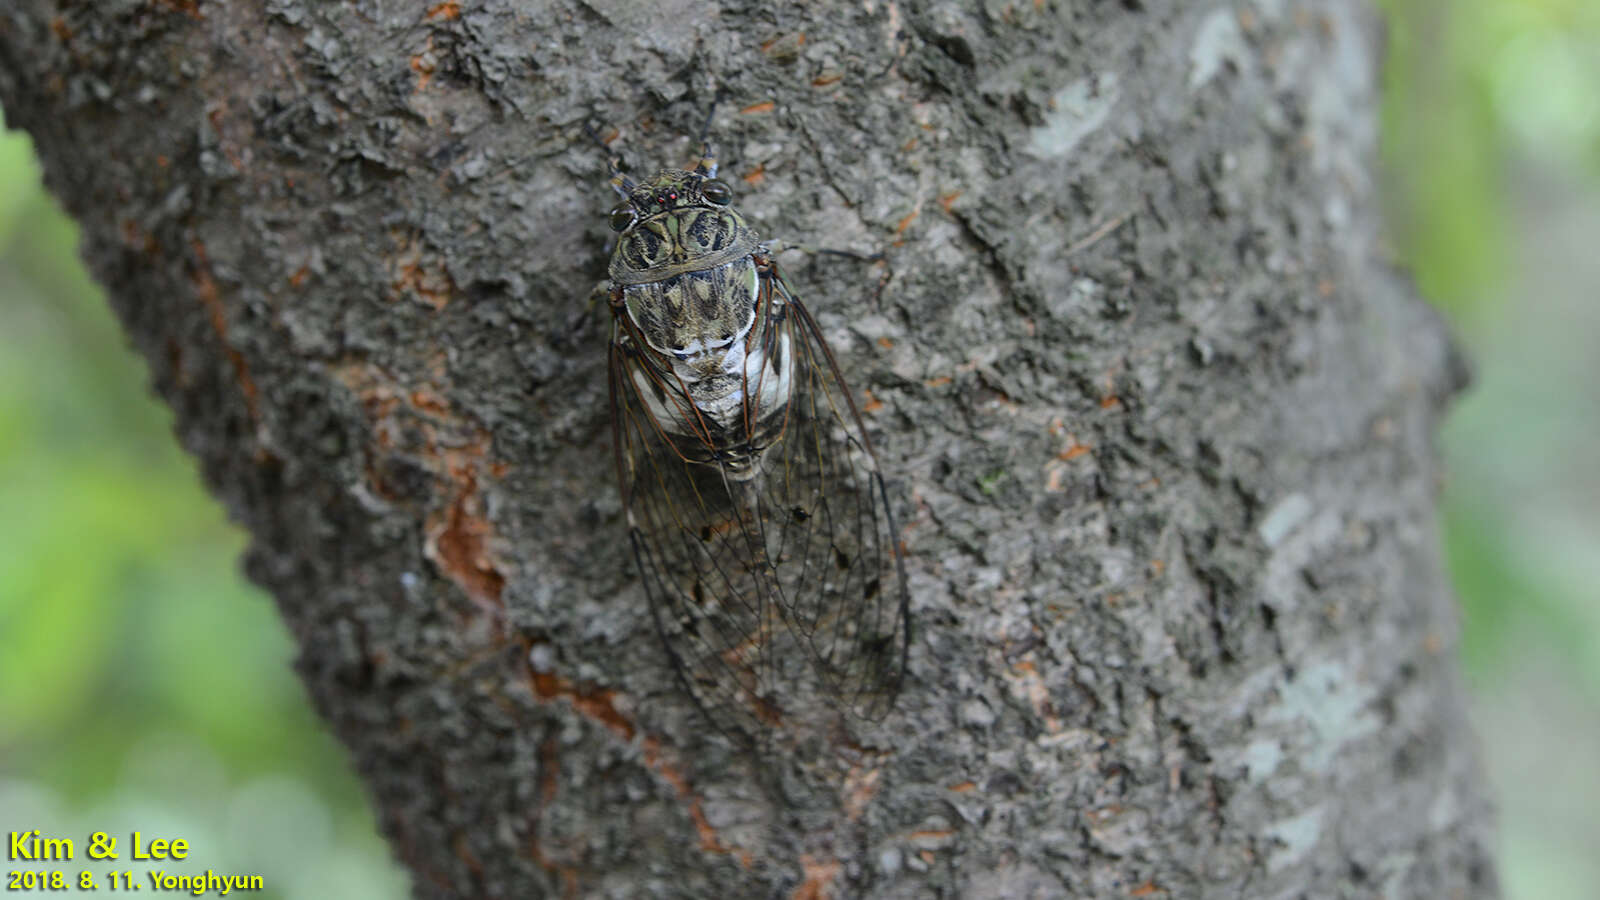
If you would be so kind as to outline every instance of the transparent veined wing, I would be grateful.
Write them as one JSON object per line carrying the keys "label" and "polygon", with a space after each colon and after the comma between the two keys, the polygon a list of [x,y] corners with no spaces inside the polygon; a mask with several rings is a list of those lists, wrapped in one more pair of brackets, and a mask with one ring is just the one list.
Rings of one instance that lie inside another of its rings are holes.
{"label": "transparent veined wing", "polygon": [[[885,485],[853,399],[813,318],[786,285],[774,262],[762,259],[758,268],[757,325],[751,332],[752,350],[740,395],[742,413],[733,429],[711,427],[667,362],[653,356],[625,315],[619,315],[610,358],[614,443],[631,547],[666,650],[689,694],[718,728],[747,743],[822,706],[872,720],[889,711],[903,675],[909,638],[908,595]],[[784,389],[762,390],[774,378]]]}

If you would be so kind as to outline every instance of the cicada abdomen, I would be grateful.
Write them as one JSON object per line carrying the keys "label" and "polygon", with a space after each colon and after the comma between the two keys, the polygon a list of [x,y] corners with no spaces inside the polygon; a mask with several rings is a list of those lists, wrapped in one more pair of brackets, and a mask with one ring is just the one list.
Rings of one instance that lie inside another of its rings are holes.
{"label": "cicada abdomen", "polygon": [[861,718],[879,719],[892,705],[905,668],[909,637],[908,594],[884,481],[854,401],[813,318],[789,288],[769,250],[733,208],[731,187],[715,179],[716,163],[708,147],[693,170],[666,170],[638,183],[613,168],[613,184],[624,199],[610,214],[618,239],[610,264],[613,327],[610,374],[616,461],[629,538],[660,635],[685,688],[714,724],[746,743],[804,717],[818,704]]}

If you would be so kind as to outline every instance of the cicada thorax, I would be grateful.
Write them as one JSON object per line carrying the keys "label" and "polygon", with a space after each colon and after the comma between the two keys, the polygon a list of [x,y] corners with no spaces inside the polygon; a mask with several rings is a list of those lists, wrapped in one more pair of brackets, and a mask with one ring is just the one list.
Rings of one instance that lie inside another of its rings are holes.
{"label": "cicada thorax", "polygon": [[620,236],[610,264],[618,321],[618,341],[627,351],[640,355],[642,364],[632,372],[638,389],[667,439],[687,460],[715,464],[738,481],[759,473],[760,453],[780,435],[790,387],[786,336],[777,328],[783,312],[761,307],[765,292],[757,270],[758,236],[733,209],[706,197],[707,177],[695,172],[668,169],[634,189],[622,210],[634,216]]}
{"label": "cicada thorax", "polygon": [[667,439],[686,460],[716,464],[738,481],[759,473],[760,454],[780,438],[793,385],[789,335],[782,326],[786,311],[758,274],[755,258],[748,254],[731,262],[646,283],[621,286],[616,341],[640,359],[632,374],[637,391]]}
{"label": "cicada thorax", "polygon": [[671,210],[642,219],[620,239],[611,264],[610,274],[613,280],[622,283],[636,283],[665,276],[717,266],[750,254],[757,245],[756,237],[736,211],[725,208],[689,208]]}
{"label": "cicada thorax", "polygon": [[760,244],[757,236],[738,213],[726,205],[726,195],[715,192],[721,184],[693,171],[665,170],[631,191],[625,204],[616,212],[633,216],[620,234],[608,271],[614,284],[640,284],[659,280],[683,273],[710,269],[753,254]]}

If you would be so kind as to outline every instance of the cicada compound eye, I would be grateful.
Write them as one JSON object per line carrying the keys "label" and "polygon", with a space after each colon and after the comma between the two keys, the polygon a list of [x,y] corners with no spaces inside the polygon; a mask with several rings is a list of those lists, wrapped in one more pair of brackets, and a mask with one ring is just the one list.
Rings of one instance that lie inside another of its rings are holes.
{"label": "cicada compound eye", "polygon": [[612,230],[620,233],[628,228],[635,220],[635,212],[632,206],[626,202],[614,208],[610,214],[609,223]]}
{"label": "cicada compound eye", "polygon": [[702,195],[708,202],[718,205],[726,205],[731,201],[732,191],[729,185],[719,180],[712,180],[704,183],[701,188]]}

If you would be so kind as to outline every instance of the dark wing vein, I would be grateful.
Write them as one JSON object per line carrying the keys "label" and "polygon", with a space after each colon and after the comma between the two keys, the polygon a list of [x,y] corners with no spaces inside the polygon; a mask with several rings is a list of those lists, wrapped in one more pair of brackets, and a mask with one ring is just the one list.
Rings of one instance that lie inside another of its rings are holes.
{"label": "dark wing vein", "polygon": [[[725,437],[726,446],[715,446],[703,425],[688,437],[655,420],[643,392],[654,392],[660,407],[682,409],[702,421],[682,386],[641,358],[624,320],[611,349],[610,378],[617,465],[632,547],[661,638],[684,687],[715,726],[745,743],[782,724],[790,712],[821,704],[873,719],[887,712],[903,674],[909,635],[908,594],[883,480],[852,398],[813,319],[788,289],[775,267],[761,271],[757,332],[761,359],[778,359],[791,368],[792,388],[784,409],[754,409],[763,380],[780,376],[766,369],[745,373],[744,433]],[[758,439],[759,423],[781,414],[781,434],[764,452],[760,474],[743,482],[712,460]]]}
{"label": "dark wing vein", "polygon": [[795,588],[782,593],[791,603],[785,612],[805,636],[822,675],[843,706],[858,715],[875,719],[888,711],[903,675],[909,639],[908,593],[885,485],[854,400],[814,319],[774,271],[771,281],[788,306],[787,325],[795,355],[795,387],[785,442],[776,449],[765,486],[773,505],[815,509],[796,529],[795,543],[804,547],[804,565],[780,569]]}

